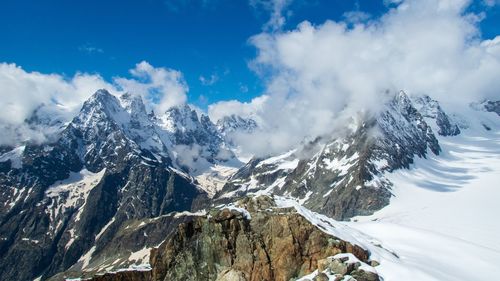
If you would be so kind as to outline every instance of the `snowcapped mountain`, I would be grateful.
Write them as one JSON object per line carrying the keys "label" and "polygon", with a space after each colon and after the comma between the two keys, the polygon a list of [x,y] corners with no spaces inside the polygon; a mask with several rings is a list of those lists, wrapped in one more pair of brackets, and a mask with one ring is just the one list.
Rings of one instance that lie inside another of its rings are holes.
{"label": "snowcapped mountain", "polygon": [[[401,169],[385,175],[393,184],[391,191],[393,195],[388,206],[369,216],[359,216],[347,225],[362,233],[377,243],[379,247],[391,249],[400,258],[394,259],[389,256],[381,257],[381,264],[386,264],[386,268],[379,268],[378,272],[387,280],[400,280],[409,278],[419,280],[487,280],[500,272],[496,264],[500,257],[500,245],[496,237],[500,228],[497,218],[499,211],[499,205],[495,203],[500,191],[497,183],[500,172],[500,128],[499,117],[490,109],[475,106],[464,108],[454,108],[453,119],[462,120],[461,133],[455,136],[437,136],[441,149],[440,155],[429,154],[427,158],[416,158],[410,169]],[[470,269],[469,265],[474,265],[474,270]],[[372,247],[371,252],[378,251]]]}
{"label": "snowcapped mountain", "polygon": [[438,102],[432,99],[428,96],[424,96],[413,99],[413,101],[417,110],[421,113],[424,118],[435,119],[435,123],[437,127],[437,131],[439,135],[446,136],[454,136],[460,134],[460,130],[458,125],[453,123],[448,116],[442,109]]}
{"label": "snowcapped mountain", "polygon": [[[378,225],[446,244],[445,233],[435,232],[421,236],[415,228],[431,231],[440,224],[451,230],[460,224],[460,219],[445,221],[452,211],[465,209],[468,196],[477,196],[493,205],[485,195],[478,195],[473,188],[496,195],[494,187],[477,187],[491,184],[498,160],[498,102],[486,101],[451,114],[429,96],[410,97],[403,92],[397,93],[380,111],[373,114],[363,113],[352,117],[341,132],[320,136],[286,153],[240,162],[235,155],[237,151],[233,136],[239,134],[250,136],[259,127],[254,120],[233,115],[225,117],[215,124],[205,115],[199,114],[188,105],[175,106],[162,113],[149,113],[140,97],[130,94],[117,97],[104,90],[99,90],[84,103],[79,113],[68,123],[44,114],[43,105],[25,122],[33,127],[57,128],[50,133],[58,136],[42,143],[28,141],[11,147],[0,147],[0,276],[7,280],[58,280],[93,277],[102,280],[162,280],[168,277],[174,280],[246,280],[250,274],[254,278],[316,278],[333,275],[329,268],[347,267],[343,275],[355,276],[359,280],[401,280],[413,274],[428,280],[429,271],[423,269],[413,270],[409,258],[424,262],[423,257],[393,236],[375,231]],[[490,230],[496,228],[485,222],[476,233],[463,228],[458,238],[467,241],[449,243],[495,259],[498,248]],[[446,194],[456,190],[453,203],[448,203]],[[438,257],[433,260],[442,267],[448,266],[443,258]],[[470,220],[482,212],[460,215]],[[469,241],[494,251],[480,250]],[[490,263],[486,263],[481,269],[491,271]],[[101,278],[95,274],[111,273]],[[441,268],[429,267],[439,273]],[[285,261],[283,255],[293,257]],[[477,237],[483,242],[472,241]]]}
{"label": "snowcapped mountain", "polygon": [[177,159],[177,163],[191,174],[197,175],[204,172],[215,164],[222,164],[228,162],[237,162],[233,153],[226,144],[223,137],[206,114],[199,117],[195,110],[192,109],[187,105],[171,107],[165,114],[159,116],[156,120],[159,128],[166,135],[167,141],[170,145],[168,149],[174,153],[173,157]]}
{"label": "snowcapped mountain", "polygon": [[218,130],[222,135],[227,136],[233,133],[238,132],[250,133],[254,131],[258,126],[256,121],[250,118],[245,118],[233,114],[229,116],[225,116],[218,120],[216,125]]}
{"label": "snowcapped mountain", "polygon": [[[179,145],[200,147],[211,154],[200,153],[191,163],[227,161],[233,156],[230,152],[225,154],[221,137],[215,133],[215,127],[205,116],[198,120],[195,111],[189,111],[190,115],[172,115],[177,109],[167,112],[161,123],[153,116],[147,114],[141,99],[131,95],[124,95],[119,99],[104,90],[99,90],[83,104],[81,111],[62,131],[56,142],[44,144],[27,143],[2,154],[0,165],[1,206],[0,216],[1,222],[0,239],[2,271],[1,275],[12,280],[28,280],[40,275],[49,276],[69,268],[92,269],[93,264],[102,265],[104,257],[100,257],[125,224],[131,220],[157,217],[176,211],[198,210],[204,203],[208,194],[196,183],[195,178],[178,169],[183,168],[189,172],[192,167],[181,167],[177,149]],[[122,266],[132,262],[127,259],[131,251],[158,244],[162,241],[151,239],[141,244],[115,245],[125,256]],[[163,130],[163,125],[168,122],[190,127],[177,127],[173,130]],[[8,264],[23,264],[25,269],[21,274]],[[157,227],[156,233],[161,233],[163,227]],[[180,130],[186,133],[186,138],[181,137]]]}
{"label": "snowcapped mountain", "polygon": [[426,157],[427,153],[439,154],[440,146],[431,128],[425,121],[423,116],[413,105],[412,101],[404,92],[400,92],[388,103],[383,111],[376,116],[358,120],[352,119],[352,123],[356,125],[343,136],[334,138],[323,137],[285,154],[265,159],[254,159],[234,175],[218,196],[223,198],[237,196],[248,193],[273,194],[298,198],[304,206],[337,219],[345,219],[358,215],[367,215],[388,204],[391,194],[391,184],[382,173],[408,167],[415,157]]}

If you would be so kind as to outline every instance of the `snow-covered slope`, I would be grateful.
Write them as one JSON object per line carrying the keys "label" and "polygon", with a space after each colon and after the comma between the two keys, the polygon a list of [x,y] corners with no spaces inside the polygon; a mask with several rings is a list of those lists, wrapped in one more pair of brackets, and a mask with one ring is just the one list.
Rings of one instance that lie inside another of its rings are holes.
{"label": "snow-covered slope", "polygon": [[[307,210],[296,201],[290,199],[278,198],[281,206],[293,206],[308,219],[329,233],[370,250],[372,259],[381,263],[376,268],[377,273],[387,281],[409,280],[430,281],[477,280],[492,280],[492,276],[500,276],[500,243],[498,237],[500,226],[498,218],[500,211],[500,189],[498,183],[500,179],[500,123],[492,113],[477,112],[473,115],[480,118],[469,118],[469,129],[463,130],[459,136],[438,138],[443,152],[438,156],[430,155],[427,159],[419,158],[407,169],[386,173],[386,177],[393,183],[393,196],[388,206],[370,216],[361,216],[353,218],[350,222],[338,222],[319,214]],[[495,126],[488,132],[481,124],[485,122]]]}
{"label": "snow-covered slope", "polygon": [[[438,137],[442,152],[439,156],[431,155],[426,159],[417,159],[410,169],[400,170],[385,175],[393,184],[393,195],[389,205],[371,216],[355,218],[348,226],[367,234],[398,255],[398,259],[383,260],[377,269],[385,281],[398,280],[491,280],[492,276],[500,276],[500,241],[498,237],[500,226],[498,216],[500,212],[500,189],[498,183],[500,179],[500,118],[493,113],[475,111],[466,109],[460,114],[468,117],[468,129],[462,130],[461,135],[450,137]],[[487,131],[482,124],[492,126]]]}
{"label": "snow-covered slope", "polygon": [[[494,102],[484,102],[460,108],[450,106],[449,116],[437,102],[427,97],[416,99],[416,107],[421,113],[422,119],[416,119],[418,124],[427,123],[422,138],[430,141],[426,154],[411,159],[403,169],[380,169],[388,163],[382,158],[376,166],[382,172],[381,176],[390,182],[392,195],[389,204],[372,215],[355,217],[349,222],[338,222],[326,216],[310,211],[305,203],[311,196],[308,192],[304,198],[292,196],[275,197],[280,207],[293,207],[305,217],[326,232],[361,246],[370,250],[372,259],[381,263],[375,268],[384,281],[399,280],[491,280],[492,276],[500,276],[500,243],[498,239],[500,228],[498,217],[500,213],[500,189],[498,185],[500,178],[500,119],[493,107]],[[282,165],[295,167],[296,152],[292,151],[286,154],[261,161],[256,160],[237,172],[250,179],[243,188],[257,189],[256,194],[269,194],[275,187],[282,188],[285,184],[287,169],[278,169]],[[396,123],[390,118],[386,118],[387,123],[396,136],[405,134],[406,125]],[[347,160],[337,166],[348,170],[351,162]],[[277,177],[266,183],[276,171],[280,172]],[[425,134],[429,130],[440,133],[435,135]],[[412,108],[400,103],[403,108]],[[428,153],[434,148],[437,153]],[[256,188],[263,183],[263,189]]]}

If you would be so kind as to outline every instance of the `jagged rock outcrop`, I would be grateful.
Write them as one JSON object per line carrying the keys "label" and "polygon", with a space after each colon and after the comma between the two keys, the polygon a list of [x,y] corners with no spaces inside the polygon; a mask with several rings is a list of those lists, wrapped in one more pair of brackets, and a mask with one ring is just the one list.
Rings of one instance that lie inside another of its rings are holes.
{"label": "jagged rock outcrop", "polygon": [[500,101],[485,101],[483,104],[485,109],[490,112],[494,112],[498,115],[500,116]]}
{"label": "jagged rock outcrop", "polygon": [[444,111],[436,100],[434,100],[428,96],[422,96],[413,100],[416,108],[423,117],[427,118],[434,119],[438,129],[437,130],[438,134],[444,136],[454,136],[460,134],[460,130],[459,126],[451,121],[448,115]]}
{"label": "jagged rock outcrop", "polygon": [[277,208],[270,197],[244,198],[236,205],[239,207],[224,207],[210,211],[206,216],[193,217],[191,221],[180,224],[177,229],[160,247],[152,250],[150,261],[152,268],[151,275],[142,279],[125,279],[129,276],[139,277],[128,272],[122,272],[104,277],[97,277],[91,280],[167,280],[171,281],[180,280],[239,280],[243,281],[258,280],[289,280],[303,276],[316,270],[323,259],[342,253],[350,253],[361,261],[368,262],[369,253],[358,246],[326,234],[292,209]]}
{"label": "jagged rock outcrop", "polygon": [[250,118],[245,118],[233,114],[231,115],[222,117],[221,119],[217,121],[216,125],[218,130],[222,135],[226,135],[231,133],[238,132],[250,133],[254,131],[254,130],[258,128],[256,121]]}
{"label": "jagged rock outcrop", "polygon": [[301,281],[322,281],[335,280],[358,281],[378,281],[380,279],[375,268],[361,261],[351,254],[338,254],[319,261],[318,262],[318,266],[315,272],[298,280]]}
{"label": "jagged rock outcrop", "polygon": [[218,120],[216,124],[217,129],[221,136],[223,136],[225,140],[228,144],[232,146],[236,146],[237,141],[235,139],[244,137],[248,137],[252,133],[258,128],[258,124],[255,120],[250,118],[246,118],[232,114],[233,115],[225,116]]}

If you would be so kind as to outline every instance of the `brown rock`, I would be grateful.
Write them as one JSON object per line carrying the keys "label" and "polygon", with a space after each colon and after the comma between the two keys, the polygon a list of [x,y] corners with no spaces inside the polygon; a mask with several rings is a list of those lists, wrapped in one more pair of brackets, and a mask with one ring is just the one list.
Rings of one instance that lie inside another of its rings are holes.
{"label": "brown rock", "polygon": [[[189,221],[179,224],[173,234],[169,235],[161,246],[151,251],[150,261],[152,272],[123,272],[96,277],[92,281],[196,281],[200,280],[219,281],[287,281],[310,273],[318,268],[329,269],[332,263],[325,258],[336,254],[350,252],[362,261],[368,261],[368,252],[357,246],[328,235],[312,224],[292,209],[271,209],[275,207],[268,197],[254,199],[245,199],[240,203],[250,211],[251,219],[238,211],[227,209],[211,211],[208,216],[196,217]],[[320,273],[314,280],[327,280],[324,273]]]}
{"label": "brown rock", "polygon": [[322,273],[320,273],[312,280],[315,281],[329,281],[329,277],[324,273],[320,272]]}
{"label": "brown rock", "polygon": [[351,272],[351,276],[357,280],[358,281],[378,281],[380,280],[378,275],[375,273],[358,269]]}
{"label": "brown rock", "polygon": [[221,273],[231,269],[236,271],[248,281],[269,280],[287,281],[293,278],[307,274],[317,269],[320,260],[339,253],[350,252],[365,262],[368,258],[368,253],[364,250],[347,242],[338,240],[334,243],[332,237],[324,233],[300,215],[294,211],[281,209],[274,211],[268,211],[273,205],[269,202],[262,200],[247,199],[243,203],[250,211],[251,219],[247,220],[244,215],[234,210],[225,209],[218,211],[211,212],[211,218],[199,217],[190,222],[180,225],[176,233],[156,250],[154,250],[150,261],[153,268],[151,280],[217,280]]}
{"label": "brown rock", "polygon": [[246,280],[242,272],[237,271],[232,269],[221,272],[219,275],[218,274],[216,281],[246,281]]}

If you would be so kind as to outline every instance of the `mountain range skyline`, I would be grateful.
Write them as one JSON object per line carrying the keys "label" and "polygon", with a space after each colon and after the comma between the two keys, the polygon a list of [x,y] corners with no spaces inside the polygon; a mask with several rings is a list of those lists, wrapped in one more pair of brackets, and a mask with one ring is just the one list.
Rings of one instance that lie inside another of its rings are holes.
{"label": "mountain range skyline", "polygon": [[500,144],[500,4],[498,0],[247,0],[237,1],[221,0],[23,1],[0,3],[0,196],[0,280],[23,281],[389,281],[409,280],[426,281],[487,280],[500,276],[499,206]]}

